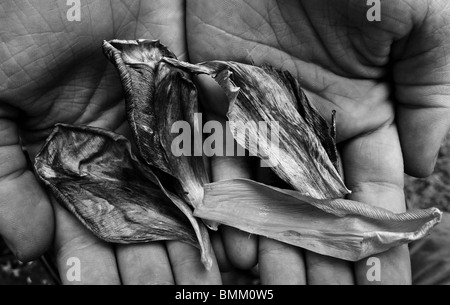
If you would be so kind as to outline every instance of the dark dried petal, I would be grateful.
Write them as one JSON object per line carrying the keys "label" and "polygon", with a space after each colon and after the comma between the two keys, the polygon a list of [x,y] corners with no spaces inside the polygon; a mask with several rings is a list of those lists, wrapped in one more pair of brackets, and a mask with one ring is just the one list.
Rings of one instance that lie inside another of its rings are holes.
{"label": "dark dried petal", "polygon": [[129,142],[124,138],[111,132],[95,128],[58,125],[37,157],[35,165],[36,172],[50,189],[60,203],[70,211],[89,229],[97,236],[103,240],[116,243],[129,243],[171,240],[178,240],[201,248],[203,261],[209,269],[212,264],[210,244],[206,228],[193,217],[191,208],[176,196],[163,189],[156,177],[147,166],[143,164],[132,154]]}
{"label": "dark dried petal", "polygon": [[157,41],[152,42],[146,41],[126,41],[114,40],[110,42],[104,42],[103,48],[106,55],[118,69],[125,93],[127,114],[136,144],[143,159],[148,163],[156,167],[169,174],[172,174],[167,161],[159,138],[158,119],[162,116],[154,111],[154,97],[156,89],[155,79],[159,62],[164,54],[172,58],[176,57]]}
{"label": "dark dried petal", "polygon": [[[194,115],[198,110],[197,90],[193,84],[182,71],[171,66],[161,62],[161,58],[176,58],[173,54],[158,42],[140,41],[118,41],[104,42],[104,52],[119,70],[125,92],[129,123],[132,127],[133,133],[141,155],[147,163],[176,178],[179,184],[169,179],[165,186],[176,190],[178,195],[184,197],[191,206],[195,207],[200,203],[203,197],[203,185],[209,181],[207,173],[204,167],[202,157],[191,157],[187,156],[175,157],[171,149],[171,145],[175,137],[171,131],[173,123],[180,121],[188,122],[193,130],[201,128],[194,120]],[[161,177],[165,182],[167,177]]]}
{"label": "dark dried petal", "polygon": [[[168,167],[171,171],[172,175],[178,179],[182,186],[182,190],[178,191],[179,194],[185,194],[184,198],[194,207],[198,205],[203,199],[203,185],[209,182],[202,158],[194,155],[194,151],[190,152],[190,156],[183,155],[179,156],[175,156],[172,148],[173,141],[178,137],[178,133],[172,133],[172,128],[176,122],[184,121],[188,123],[192,130],[191,131],[201,135],[201,127],[195,120],[194,114],[198,113],[197,91],[193,83],[182,74],[177,72],[173,72],[173,67],[171,72],[165,73],[158,73],[158,75],[166,75],[161,79],[157,77],[156,82],[157,86],[154,101],[155,108],[155,113],[162,114],[157,122],[157,127],[159,131],[159,138],[168,163]],[[171,68],[163,62],[159,67],[159,71]],[[192,148],[194,148],[195,140],[191,138]]]}

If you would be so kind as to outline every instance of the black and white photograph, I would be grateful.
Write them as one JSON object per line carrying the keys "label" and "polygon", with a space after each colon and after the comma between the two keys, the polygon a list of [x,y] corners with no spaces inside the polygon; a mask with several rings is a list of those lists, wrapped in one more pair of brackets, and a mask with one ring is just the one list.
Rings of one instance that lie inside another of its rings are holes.
{"label": "black and white photograph", "polygon": [[299,293],[297,286],[376,285],[450,285],[450,1],[441,0],[0,0],[0,286],[131,285],[160,287],[149,291],[163,303],[274,304]]}

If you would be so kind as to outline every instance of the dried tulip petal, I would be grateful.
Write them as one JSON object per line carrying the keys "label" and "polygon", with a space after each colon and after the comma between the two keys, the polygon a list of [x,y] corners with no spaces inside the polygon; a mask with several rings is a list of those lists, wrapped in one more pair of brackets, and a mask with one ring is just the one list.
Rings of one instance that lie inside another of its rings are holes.
{"label": "dried tulip petal", "polygon": [[203,199],[203,184],[210,182],[201,157],[183,155],[176,157],[172,151],[172,145],[175,135],[172,131],[173,123],[180,121],[188,122],[193,131],[199,133],[200,126],[194,121],[194,114],[198,112],[197,90],[191,81],[187,78],[185,73],[171,65],[161,62],[162,58],[176,58],[165,46],[156,41],[124,41],[114,40],[110,42],[104,42],[104,50],[109,59],[114,63],[119,71],[125,93],[128,117],[138,147],[141,155],[147,163],[176,178],[179,183],[165,183],[165,187],[175,188],[177,195],[181,196],[193,207],[197,206]]}
{"label": "dried tulip petal", "polygon": [[[156,113],[164,114],[158,122],[158,126],[160,142],[164,150],[168,164],[173,176],[175,176],[181,184],[183,189],[179,191],[193,207],[197,206],[203,199],[203,185],[209,182],[202,158],[194,155],[194,151],[190,151],[190,155],[184,155],[176,156],[172,148],[173,141],[178,137],[178,133],[172,133],[172,128],[176,122],[184,122],[188,123],[193,132],[197,134],[201,134],[199,125],[194,121],[194,114],[198,113],[197,93],[194,84],[179,73],[169,73],[161,80],[157,79],[157,88],[154,101]],[[158,67],[162,70],[169,68],[163,63]],[[191,139],[192,147],[195,143],[194,139]]]}
{"label": "dried tulip petal", "polygon": [[428,235],[431,229],[440,222],[442,214],[438,209],[422,210],[401,214],[395,214],[389,211],[353,201],[338,199],[330,199],[320,200],[305,196],[295,191],[283,190],[248,180],[238,179],[209,184],[205,186],[205,200],[195,211],[195,216],[203,218],[237,228],[250,233],[264,236],[312,251],[324,255],[330,256],[349,261],[357,261],[384,252],[388,249],[420,239]]}
{"label": "dried tulip petal", "polygon": [[[312,106],[298,83],[288,72],[280,72],[270,67],[259,67],[231,62],[225,62],[217,61],[196,65],[180,62],[174,59],[164,58],[163,61],[194,73],[205,73],[213,76],[222,87],[227,95],[230,103],[228,115],[232,131],[238,143],[250,151],[257,152],[259,157],[265,160],[279,177],[300,192],[317,199],[336,198],[342,198],[350,192],[346,187],[337,169],[337,153],[335,141],[333,137],[334,131]],[[249,122],[267,122],[270,127],[272,122],[277,122],[280,128],[278,145],[272,145],[271,138],[260,135],[256,123],[252,128],[248,128],[249,133],[243,133],[241,129],[243,125],[252,126]]]}
{"label": "dried tulip petal", "polygon": [[111,132],[91,127],[76,127],[65,125],[58,125],[37,157],[35,165],[36,172],[51,190],[59,202],[75,215],[86,227],[102,240],[117,243],[132,243],[171,240],[178,240],[202,249],[202,260],[207,268],[212,267],[211,246],[206,228],[193,217],[191,208],[179,198],[162,188],[156,176],[132,154],[129,142],[124,138]]}
{"label": "dried tulip petal", "polygon": [[157,65],[161,58],[166,57],[175,58],[175,55],[157,41],[127,41],[115,40],[110,42],[104,42],[103,48],[106,55],[115,65],[119,72],[125,94],[127,115],[137,146],[142,157],[146,162],[156,167],[169,174],[171,174],[160,142],[157,124],[159,114],[155,113],[154,108],[154,95],[156,90],[155,77]]}

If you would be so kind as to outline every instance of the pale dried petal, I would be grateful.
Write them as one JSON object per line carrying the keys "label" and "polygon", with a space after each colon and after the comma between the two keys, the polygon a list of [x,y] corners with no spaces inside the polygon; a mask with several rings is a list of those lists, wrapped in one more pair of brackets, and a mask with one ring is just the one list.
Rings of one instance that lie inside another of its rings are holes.
{"label": "pale dried petal", "polygon": [[340,199],[331,199],[319,200],[303,195],[298,192],[279,189],[248,180],[237,179],[210,184],[205,186],[205,200],[195,211],[195,216],[218,222],[254,234],[264,236],[312,251],[324,255],[330,256],[349,261],[357,261],[386,251],[391,248],[420,239],[428,235],[431,229],[440,222],[442,214],[438,209],[422,210],[401,214],[395,214],[390,211],[357,202]]}

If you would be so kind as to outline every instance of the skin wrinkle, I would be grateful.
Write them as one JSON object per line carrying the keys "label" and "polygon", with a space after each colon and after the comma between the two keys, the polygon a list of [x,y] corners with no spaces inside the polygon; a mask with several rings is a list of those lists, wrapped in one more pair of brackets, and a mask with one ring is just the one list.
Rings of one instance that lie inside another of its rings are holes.
{"label": "skin wrinkle", "polygon": [[[70,44],[69,43],[69,45],[70,45]],[[31,79],[31,76],[30,77]]]}
{"label": "skin wrinkle", "polygon": [[[253,41],[249,39],[243,38],[238,36],[234,36],[234,34],[229,33],[224,30],[214,26],[214,25],[209,24],[205,24],[206,26],[211,27],[224,33],[228,35],[231,35],[247,42],[255,43],[255,45],[253,48],[255,49],[261,46],[265,46],[264,47],[273,49],[277,51],[281,51],[275,47],[270,46],[266,45],[260,44],[256,41]],[[293,57],[287,53],[285,53],[289,59]],[[246,62],[250,62],[250,59],[249,61],[247,57],[246,59]]]}
{"label": "skin wrinkle", "polygon": [[448,109],[448,106],[440,105],[428,105],[424,106],[420,105],[414,105],[402,103],[397,103],[403,108],[415,110],[423,110],[424,108],[429,109],[448,111],[450,111],[450,109]]}
{"label": "skin wrinkle", "polygon": [[[127,5],[121,1],[118,2],[123,6],[121,7],[127,11],[127,15],[124,18],[124,20],[129,18],[130,14],[133,18],[128,19],[130,20],[130,24],[129,25],[133,24],[134,20],[137,20],[137,22],[141,22],[140,21],[138,18],[140,13],[138,8],[137,13],[132,12],[132,8]],[[138,39],[137,38],[138,25],[136,22],[134,34],[134,38]],[[125,28],[124,24],[123,23],[118,27],[121,28]],[[142,2],[138,1],[139,9]],[[110,2],[111,3],[111,7],[114,5]],[[115,10],[111,9],[112,12]]]}
{"label": "skin wrinkle", "polygon": [[[278,50],[282,50],[287,48],[283,46],[286,44],[282,42],[285,39],[281,39],[284,37],[278,37],[280,36],[275,27],[273,22],[271,18],[269,17],[269,22],[272,26],[273,35],[278,45]],[[293,29],[292,22],[287,22],[285,18],[281,9],[278,4],[277,8],[280,16],[288,26],[288,28],[292,31],[289,33],[285,33],[286,38],[293,33],[295,34],[295,30],[294,32]],[[292,42],[290,42],[291,45],[289,49],[296,49]],[[281,31],[288,31],[282,27],[278,30]],[[280,67],[284,67],[284,63],[285,62],[281,63]],[[290,57],[295,57],[288,53],[287,53]],[[301,43],[299,40],[298,44],[301,45]],[[270,12],[269,16],[271,16]],[[302,27],[297,27],[300,28]]]}
{"label": "skin wrinkle", "polygon": [[[94,85],[93,90],[90,91],[90,96],[88,96],[87,100],[92,101],[94,101],[94,97],[98,94],[97,93],[100,89],[100,85],[102,82],[105,76],[107,71],[110,66],[105,62],[104,67],[101,73],[98,77],[97,79],[97,83]],[[81,115],[77,120],[83,121],[83,117],[87,114],[94,114],[94,117],[96,112],[88,111],[90,107],[91,108],[96,105],[95,101],[90,103],[86,104],[82,112],[81,110]],[[108,107],[104,110],[108,110],[113,107],[112,103],[106,106]],[[102,105],[100,103],[100,107],[96,106],[100,109]],[[117,105],[117,102],[113,104]],[[85,120],[89,122],[89,119]],[[94,120],[91,121],[95,121],[95,118]],[[98,119],[98,114],[97,117]]]}
{"label": "skin wrinkle", "polygon": [[11,181],[16,180],[24,176],[28,171],[29,170],[25,167],[21,166],[16,169],[12,170],[8,173],[2,173],[2,175],[0,177],[0,183],[2,183],[5,181]]}
{"label": "skin wrinkle", "polygon": [[[444,48],[444,46],[440,45],[433,45],[435,46],[431,46],[427,49],[421,51],[421,52],[414,54],[409,57],[404,57],[402,58],[402,62],[412,61],[416,60],[424,55],[433,54],[433,51],[438,50],[443,50]],[[448,63],[447,58],[444,65],[443,63],[443,66],[446,66]],[[439,62],[435,62],[436,64]],[[441,53],[445,54],[444,52]]]}
{"label": "skin wrinkle", "polygon": [[[50,56],[53,58],[53,62],[51,63],[55,63],[57,62],[55,54],[53,50],[53,48],[49,48],[47,57],[48,56]],[[34,34],[28,33],[28,36],[32,38],[34,42],[34,45],[30,45],[30,47],[33,47],[35,45],[40,45],[39,40],[36,39]],[[48,27],[49,25],[49,29],[48,31],[42,32],[42,29],[40,32],[41,36],[44,33],[48,32],[49,33],[58,33],[58,31],[54,29],[51,29],[51,26],[47,23]],[[52,77],[56,77],[50,69],[48,71],[51,75]],[[64,32],[61,30],[59,30],[60,35],[62,33]],[[43,17],[43,16],[39,11],[40,16]],[[35,10],[38,11],[38,8],[37,10],[35,6]],[[60,17],[60,13],[55,15],[59,15]],[[58,64],[57,66],[56,64],[57,68],[59,68]],[[61,69],[59,72],[61,73]]]}
{"label": "skin wrinkle", "polygon": [[[293,59],[295,58],[291,55],[287,53],[285,53],[290,59],[289,61],[293,63],[296,66],[300,65],[300,62],[308,64],[298,59]],[[255,46],[252,48],[257,48],[259,44],[260,45],[266,47],[267,47],[267,45],[263,45],[256,41],[249,40],[236,36],[236,38],[242,39],[249,42],[255,43]],[[229,33],[222,29],[210,24],[204,24],[209,27],[213,27],[215,29],[227,34],[228,35],[233,35],[234,37],[234,34]],[[314,91],[317,92],[326,92],[330,85],[325,85],[325,87],[321,87],[321,89],[315,88]],[[319,75],[326,71],[319,67],[316,67],[316,69],[320,70],[320,73],[316,73]],[[270,47],[275,49],[276,51],[285,52],[274,47]],[[327,84],[329,83],[328,79],[326,82],[325,80],[320,83]],[[299,71],[301,70],[299,69],[293,69]],[[298,75],[297,76],[298,79],[301,79]],[[283,67],[284,69],[284,65],[280,65]],[[297,74],[300,72],[296,72]],[[317,85],[317,81],[315,84]]]}
{"label": "skin wrinkle", "polygon": [[[100,75],[96,76],[97,85],[88,85],[92,87],[88,90],[88,94],[83,100],[87,99],[91,101],[91,103],[87,103],[81,102],[80,104],[83,108],[75,112],[80,114],[79,118],[74,117],[73,120],[80,123],[92,121],[96,121],[100,117],[102,116],[102,111],[108,111],[115,108],[121,103],[122,99],[114,103],[112,103],[109,101],[105,108],[105,103],[107,100],[103,102],[98,103],[98,106],[92,107],[97,104],[97,96],[106,96],[103,91],[106,90],[111,90],[108,88],[102,88],[101,83],[104,81],[106,72],[108,69],[108,74],[114,75],[116,79],[115,72],[112,67],[105,62],[103,70]],[[53,114],[52,110],[48,111],[47,112],[50,119],[57,114],[60,115],[61,102],[53,105],[58,107],[58,111]],[[73,116],[72,111],[67,111],[67,116]],[[100,110],[100,112],[96,111],[86,111],[89,109],[96,109],[96,108]],[[77,100],[70,97],[71,104]],[[68,93],[67,89],[65,89],[63,93]],[[39,99],[34,102],[39,104]],[[85,87],[85,85],[80,84],[80,86]],[[57,99],[61,101],[61,96]],[[103,107],[106,109],[101,110],[101,108]],[[116,87],[120,88],[120,84]],[[50,121],[45,119],[44,121]]]}
{"label": "skin wrinkle", "polygon": [[[394,192],[402,192],[404,188],[404,183],[399,183],[400,179],[393,182],[369,180],[367,181],[361,182],[353,185],[352,190],[357,193],[366,192],[371,189],[380,189],[384,190],[389,189]],[[374,191],[372,192],[376,192],[378,191]]]}
{"label": "skin wrinkle", "polygon": [[[196,18],[200,21],[205,25],[214,29],[226,35],[229,35],[242,40],[246,42],[254,43],[256,45],[252,48],[255,49],[260,46],[262,46],[266,48],[274,49],[276,51],[281,52],[286,54],[287,59],[284,59],[294,62],[293,58],[295,57],[291,54],[290,54],[278,47],[271,45],[264,44],[256,40],[254,40],[240,36],[241,35],[245,34],[247,32],[245,32],[238,34],[233,33],[229,32],[224,29],[208,23],[204,20],[202,20],[200,16],[194,16],[194,18]],[[276,39],[278,39],[276,33],[275,29],[272,28],[273,36]],[[250,62],[248,59],[245,61]]]}
{"label": "skin wrinkle", "polygon": [[89,16],[90,24],[89,28],[90,36],[93,37],[94,35],[93,30],[92,28],[94,23],[93,23],[91,10],[90,7],[89,2],[86,2],[85,6],[87,9],[89,13],[88,16]]}
{"label": "skin wrinkle", "polygon": [[[295,59],[292,59],[292,62],[295,62]],[[289,54],[286,55],[291,56],[291,58],[293,57]],[[298,69],[294,69],[298,71],[300,70]],[[327,83],[325,81],[322,83]],[[210,26],[214,26],[212,25],[207,25]],[[256,48],[256,47],[257,46],[253,47]],[[219,29],[222,30],[224,29]],[[307,87],[309,90],[308,86]],[[321,89],[324,90],[326,89]],[[317,91],[316,89],[315,91]],[[296,65],[297,67],[297,64]]]}
{"label": "skin wrinkle", "polygon": [[[333,59],[334,57],[329,48],[327,48],[323,39],[316,27],[312,21],[310,16],[303,2],[299,2],[299,4],[305,12],[305,17],[307,21],[308,19],[309,26],[312,28],[314,35],[319,43],[326,51],[326,53],[329,59]],[[336,63],[336,61],[333,62]]]}
{"label": "skin wrinkle", "polygon": [[[254,15],[250,16],[245,16],[248,18],[241,18],[242,22],[244,22],[246,26],[247,29],[244,31],[236,35],[244,36],[244,34],[251,34],[255,31],[261,33],[259,34],[265,35],[264,32],[257,27],[253,26],[250,22],[255,23],[256,21],[261,19],[265,21],[267,17],[263,15],[252,7],[249,3],[244,1],[242,4],[246,6],[258,16],[261,18],[254,18]],[[233,29],[237,30],[237,27]],[[264,23],[260,23],[258,24],[262,24]]]}
{"label": "skin wrinkle", "polygon": [[[28,73],[22,64],[18,62],[15,58],[10,52],[10,51],[7,46],[6,49],[8,53],[9,56],[8,56],[13,62],[14,60],[15,65],[20,68],[20,73],[23,73],[28,74]],[[1,83],[7,84],[4,86],[6,87],[5,90],[1,90],[4,91],[9,90],[8,82],[5,81]],[[37,86],[38,84],[36,80],[35,80],[31,80],[31,82],[34,82]],[[29,77],[30,79],[30,75],[28,75]],[[19,73],[18,71],[17,73]],[[14,77],[14,74],[13,75]]]}
{"label": "skin wrinkle", "polygon": [[[309,19],[312,24],[317,24],[317,34],[326,50],[333,50],[333,52],[329,52],[330,59],[332,61],[327,68],[336,69],[332,66],[339,66],[339,74],[348,77],[354,77],[355,74],[360,76],[360,78],[380,78],[380,75],[378,71],[382,67],[373,62],[366,64],[354,60],[357,56],[358,51],[361,53],[358,49],[354,50],[350,47],[355,44],[351,42],[352,34],[351,36],[349,30],[355,28],[349,25],[349,20],[341,20],[342,17],[335,17],[340,15],[330,9],[327,11],[330,19],[340,18],[336,22],[331,24],[323,23],[323,25],[319,19],[315,18],[313,23],[311,18]],[[385,54],[384,60],[387,61],[389,54]],[[339,48],[333,48],[334,45],[342,46]],[[357,66],[352,64],[356,62],[360,63]],[[321,15],[319,11],[314,14],[319,14]],[[370,50],[373,48],[366,48],[366,49]],[[340,54],[336,52],[341,50]],[[335,30],[331,34],[331,30]],[[324,30],[330,32],[324,32]],[[311,12],[310,14],[314,16]]]}
{"label": "skin wrinkle", "polygon": [[[16,125],[11,121],[2,119],[0,127],[3,127],[0,131],[1,138],[0,141],[0,182],[5,181],[10,181],[18,178],[24,174],[26,170],[26,161],[23,155],[22,156],[22,151],[19,145],[19,140]],[[19,153],[12,154],[14,150]],[[15,156],[19,156],[19,158],[15,158]]]}
{"label": "skin wrinkle", "polygon": [[[67,252],[67,249],[70,249],[72,251],[79,251],[84,250],[90,247],[98,245],[104,245],[104,242],[101,241],[97,239],[87,239],[84,235],[78,236],[77,237],[76,235],[71,238],[64,241],[64,243],[55,245],[56,255],[59,256],[62,254]],[[73,248],[73,246],[74,245],[77,247]]]}
{"label": "skin wrinkle", "polygon": [[[288,19],[284,12],[287,10],[283,10],[280,4],[277,1],[276,6],[278,13],[276,16],[279,16],[283,22],[277,22],[273,20],[272,13],[271,15],[269,11],[269,24],[272,25],[274,36],[278,36],[275,27],[278,23],[283,31],[287,24],[290,32],[286,34],[285,39],[281,39],[277,37],[274,38],[278,41],[279,50],[288,49],[293,50],[302,48],[296,48],[296,45],[293,44],[293,41],[282,43],[282,41],[290,38],[289,35],[297,37],[304,36],[308,36],[301,39],[304,40],[309,39],[306,41],[298,41],[297,46],[301,47],[302,44],[309,43],[315,43],[314,38],[317,39],[317,36],[311,38],[309,34],[308,27],[305,23],[304,19],[308,19],[303,15],[298,17],[298,19]],[[306,54],[309,56],[315,56],[314,52],[313,54]],[[302,29],[305,29],[304,35],[300,35],[301,33],[303,34]],[[299,58],[293,54],[289,54],[293,57]],[[296,25],[294,28],[294,23]]]}

